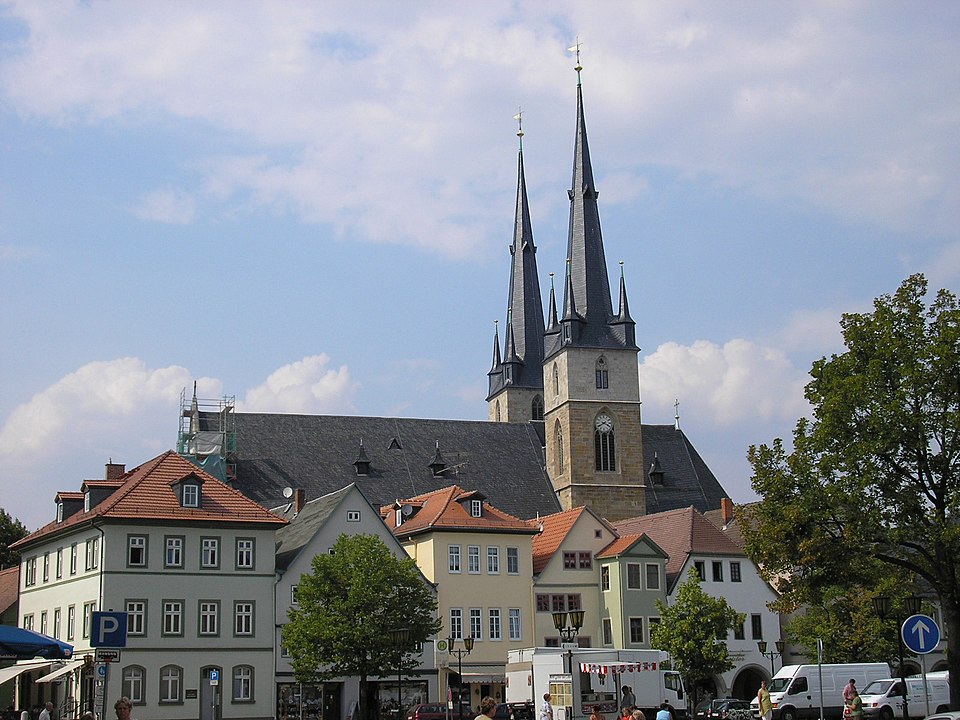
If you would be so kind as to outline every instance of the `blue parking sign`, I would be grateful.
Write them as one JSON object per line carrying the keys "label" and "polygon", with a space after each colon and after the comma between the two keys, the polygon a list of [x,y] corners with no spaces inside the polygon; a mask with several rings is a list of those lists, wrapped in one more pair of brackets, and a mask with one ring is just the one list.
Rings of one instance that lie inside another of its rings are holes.
{"label": "blue parking sign", "polygon": [[126,648],[127,632],[127,612],[93,612],[91,620],[92,625],[91,630],[90,643],[92,647]]}

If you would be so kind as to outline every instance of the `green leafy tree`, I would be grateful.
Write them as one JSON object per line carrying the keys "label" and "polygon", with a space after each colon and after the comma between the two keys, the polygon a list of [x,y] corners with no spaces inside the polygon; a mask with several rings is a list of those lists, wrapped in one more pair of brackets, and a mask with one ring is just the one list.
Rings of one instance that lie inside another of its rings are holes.
{"label": "green leafy tree", "polygon": [[797,603],[828,604],[832,587],[873,588],[887,575],[917,581],[910,586],[937,597],[946,629],[952,707],[960,707],[960,529],[960,314],[955,294],[941,289],[927,307],[927,283],[923,275],[912,275],[892,294],[875,299],[873,312],[844,314],[840,322],[847,351],[814,362],[805,394],[813,409],[812,417],[799,420],[794,431],[792,452],[787,453],[781,440],[749,449],[753,488],[762,499],[744,525],[748,552],[768,577],[777,579],[778,589]]}
{"label": "green leafy tree", "polygon": [[[418,667],[417,647],[439,631],[442,624],[436,618],[437,602],[434,594],[411,558],[397,558],[379,537],[365,534],[349,536],[344,534],[339,537],[330,554],[316,555],[312,562],[312,573],[302,575],[297,586],[297,604],[289,612],[289,623],[283,627],[282,638],[298,681],[309,682],[347,676],[360,678],[360,717],[367,717],[367,677],[383,677],[398,671],[408,673]],[[398,649],[389,631],[406,628],[408,635],[406,645]]]}
{"label": "green leafy tree", "polygon": [[[688,579],[678,587],[674,604],[669,606],[657,601],[661,621],[653,629],[651,637],[652,647],[666,651],[669,655],[674,668],[680,673],[689,692],[699,695],[699,687],[705,681],[734,667],[724,640],[729,630],[744,623],[745,615],[736,612],[723,598],[714,597],[704,592],[696,569],[692,567],[688,573]],[[700,699],[695,697],[693,705]]]}
{"label": "green leafy tree", "polygon": [[14,518],[2,508],[0,508],[0,569],[12,567],[19,564],[20,558],[20,553],[9,548],[10,545],[24,537],[28,534],[28,530],[19,520]]}

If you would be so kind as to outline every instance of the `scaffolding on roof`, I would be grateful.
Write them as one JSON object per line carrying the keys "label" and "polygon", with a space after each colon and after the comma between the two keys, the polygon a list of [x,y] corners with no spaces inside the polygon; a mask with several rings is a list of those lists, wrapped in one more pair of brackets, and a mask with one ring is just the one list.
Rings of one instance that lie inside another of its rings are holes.
{"label": "scaffolding on roof", "polygon": [[225,396],[215,399],[197,398],[195,382],[192,396],[187,396],[187,387],[181,391],[179,429],[177,447],[178,454],[219,479],[228,482],[236,478],[234,458],[236,444],[235,396]]}

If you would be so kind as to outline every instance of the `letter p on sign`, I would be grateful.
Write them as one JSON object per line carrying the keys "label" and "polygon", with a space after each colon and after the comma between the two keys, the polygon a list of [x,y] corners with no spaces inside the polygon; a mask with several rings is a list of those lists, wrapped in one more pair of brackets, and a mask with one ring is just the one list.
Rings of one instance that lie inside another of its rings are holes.
{"label": "letter p on sign", "polygon": [[91,645],[97,647],[122,648],[126,646],[127,630],[127,614],[123,612],[92,612]]}

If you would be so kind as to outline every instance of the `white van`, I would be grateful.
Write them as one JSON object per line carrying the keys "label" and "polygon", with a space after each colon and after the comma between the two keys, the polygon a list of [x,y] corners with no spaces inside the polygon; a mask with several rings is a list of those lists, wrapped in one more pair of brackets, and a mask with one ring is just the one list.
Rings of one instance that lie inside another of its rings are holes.
{"label": "white van", "polygon": [[[926,694],[924,690],[923,677],[915,676],[906,678],[908,713],[911,718],[922,718],[931,713],[940,713],[949,709],[949,677],[947,672],[927,673]],[[865,716],[882,720],[892,720],[903,717],[903,682],[898,678],[886,678],[872,682],[860,692]]]}
{"label": "white van", "polygon": [[[768,685],[773,707],[773,720],[799,720],[803,718],[819,718],[821,698],[825,718],[839,720],[843,717],[843,687],[853,678],[858,689],[865,687],[874,681],[887,678],[891,675],[890,667],[884,663],[791,665],[782,666]],[[755,697],[751,701],[751,710],[755,718],[759,717],[758,701]]]}

